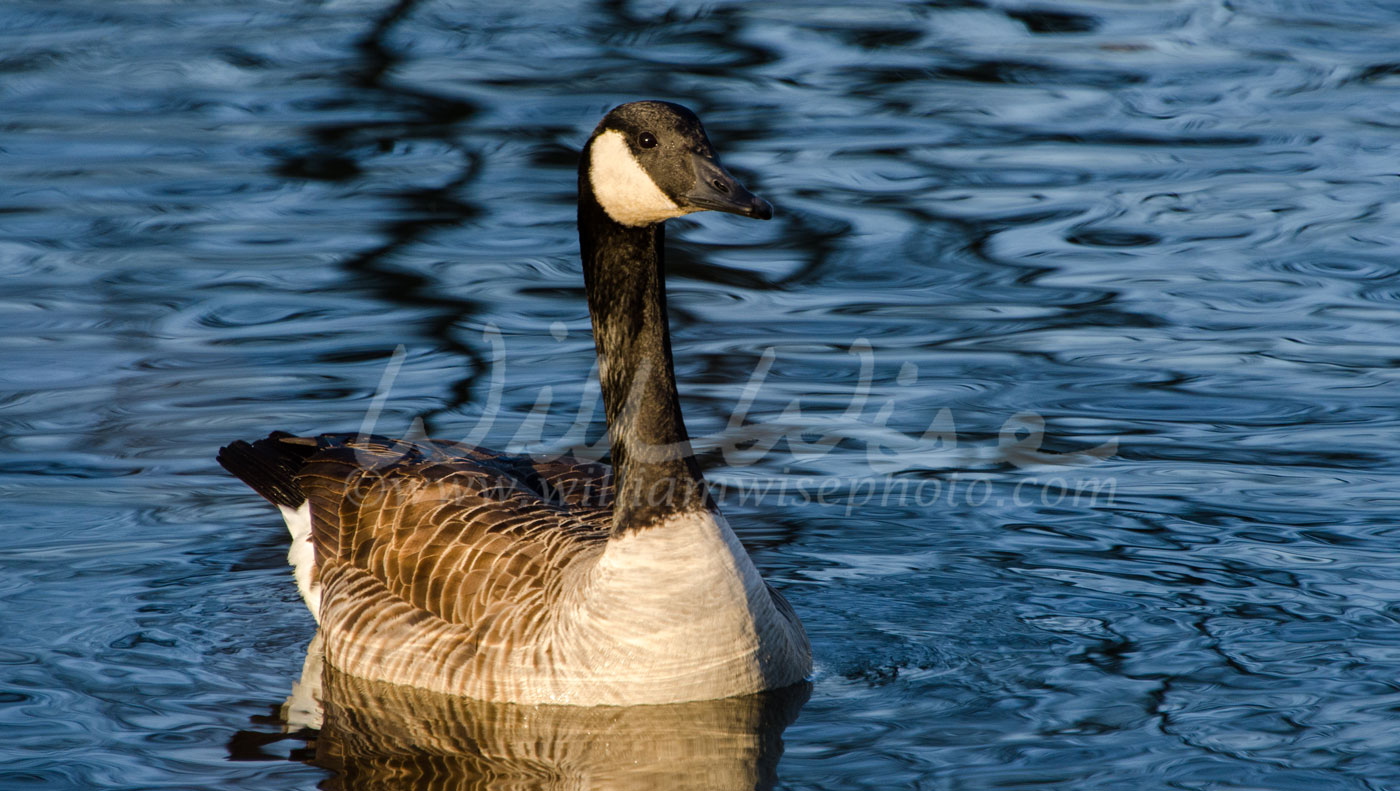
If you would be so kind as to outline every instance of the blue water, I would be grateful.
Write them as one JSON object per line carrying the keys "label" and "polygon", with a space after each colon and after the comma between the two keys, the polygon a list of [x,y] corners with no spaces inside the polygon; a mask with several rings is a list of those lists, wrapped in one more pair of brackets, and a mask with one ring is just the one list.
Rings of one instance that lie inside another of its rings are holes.
{"label": "blue water", "polygon": [[212,462],[219,445],[274,430],[416,432],[522,450],[597,445],[602,416],[578,410],[597,390],[572,217],[575,153],[601,114],[623,100],[665,97],[696,109],[729,166],[778,209],[771,223],[708,215],[671,222],[669,291],[685,416],[737,532],[807,623],[818,667],[808,703],[785,732],[775,784],[782,789],[1400,789],[1400,547],[1396,328],[1400,310],[1400,4],[1359,0],[964,0],[921,4],[567,3],[12,0],[0,6],[0,784],[3,788],[313,788],[330,778],[304,734],[283,737],[278,717],[315,626],[295,594],[277,515]]}

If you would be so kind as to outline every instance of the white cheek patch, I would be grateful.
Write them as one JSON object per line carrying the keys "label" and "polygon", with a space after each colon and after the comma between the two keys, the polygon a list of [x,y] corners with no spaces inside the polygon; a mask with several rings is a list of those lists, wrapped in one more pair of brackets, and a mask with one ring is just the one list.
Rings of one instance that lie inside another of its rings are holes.
{"label": "white cheek patch", "polygon": [[632,154],[621,132],[610,129],[599,136],[592,143],[589,168],[589,178],[596,198],[604,210],[614,221],[631,226],[647,225],[689,213],[694,210],[681,208],[660,189]]}

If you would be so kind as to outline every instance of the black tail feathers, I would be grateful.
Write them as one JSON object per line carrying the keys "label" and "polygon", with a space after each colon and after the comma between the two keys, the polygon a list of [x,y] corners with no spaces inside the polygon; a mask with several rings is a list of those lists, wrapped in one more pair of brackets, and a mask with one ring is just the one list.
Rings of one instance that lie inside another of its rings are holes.
{"label": "black tail feathers", "polygon": [[224,468],[273,504],[297,508],[307,499],[295,479],[305,460],[317,450],[315,441],[296,437],[285,432],[278,431],[252,443],[236,441],[220,449],[217,460]]}

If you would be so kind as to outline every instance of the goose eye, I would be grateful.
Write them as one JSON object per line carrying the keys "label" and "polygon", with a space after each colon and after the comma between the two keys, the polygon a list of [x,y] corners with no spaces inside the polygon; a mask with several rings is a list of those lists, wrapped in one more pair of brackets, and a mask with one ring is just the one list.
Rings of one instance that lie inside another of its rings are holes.
{"label": "goose eye", "polygon": [[655,147],[658,141],[652,133],[648,132],[642,132],[638,138],[638,144],[643,148],[649,149]]}

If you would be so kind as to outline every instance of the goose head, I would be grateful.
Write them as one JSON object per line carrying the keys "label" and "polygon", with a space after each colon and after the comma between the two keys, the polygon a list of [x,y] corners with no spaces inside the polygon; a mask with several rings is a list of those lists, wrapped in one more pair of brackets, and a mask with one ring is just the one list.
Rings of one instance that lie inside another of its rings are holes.
{"label": "goose head", "polygon": [[687,108],[667,102],[645,101],[623,104],[605,115],[586,146],[586,179],[596,201],[614,222],[635,227],[657,224],[667,219],[702,210],[722,211],[759,219],[772,217],[772,205],[751,193],[723,167],[698,118]]}

